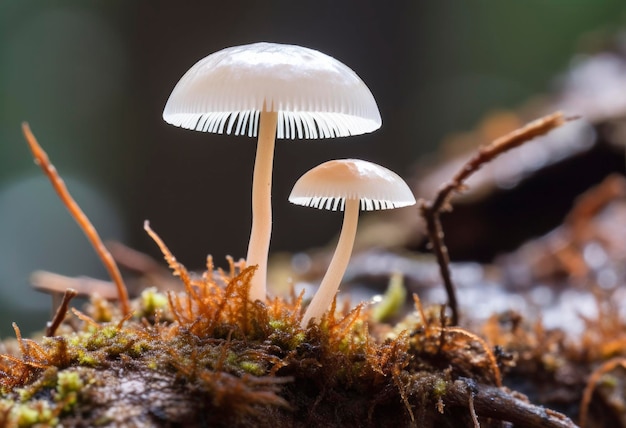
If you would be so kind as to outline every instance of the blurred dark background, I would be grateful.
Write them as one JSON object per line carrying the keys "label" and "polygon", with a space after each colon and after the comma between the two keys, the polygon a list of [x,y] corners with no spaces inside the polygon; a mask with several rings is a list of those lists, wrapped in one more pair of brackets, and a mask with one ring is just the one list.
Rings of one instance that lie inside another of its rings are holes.
{"label": "blurred dark background", "polygon": [[355,157],[375,161],[406,176],[419,155],[434,150],[445,135],[472,127],[480,117],[494,109],[513,108],[532,95],[549,90],[556,72],[565,69],[576,53],[626,24],[626,6],[623,0],[528,0],[510,3],[501,0],[435,1],[237,1],[220,2],[0,0],[0,301],[4,313],[0,320],[0,337],[12,334],[9,322],[14,320],[27,329],[41,326],[48,315],[49,299],[30,290],[27,276],[38,268],[69,275],[86,275],[107,278],[97,258],[33,161],[20,133],[20,123],[26,119],[66,181],[72,193],[105,239],[115,239],[160,258],[141,226],[147,218],[183,264],[199,269],[210,252],[220,264],[228,253],[237,258],[245,255],[250,224],[250,187],[255,145],[252,139],[193,132],[166,125],[161,118],[163,106],[178,79],[197,60],[224,47],[261,41],[297,44],[317,49],[342,61],[358,73],[378,100],[384,127],[370,135],[325,141],[277,141],[275,160],[273,251],[304,249],[326,243],[339,230],[340,216],[290,205],[286,198],[295,180],[308,169],[330,158]]}

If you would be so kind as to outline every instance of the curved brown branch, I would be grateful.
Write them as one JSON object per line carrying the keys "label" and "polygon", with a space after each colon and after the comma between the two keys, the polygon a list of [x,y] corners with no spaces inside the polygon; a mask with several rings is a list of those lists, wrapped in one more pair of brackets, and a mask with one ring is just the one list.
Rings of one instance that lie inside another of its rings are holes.
{"label": "curved brown branch", "polygon": [[466,180],[486,163],[490,162],[501,154],[521,145],[537,137],[544,135],[574,118],[565,118],[561,112],[556,112],[534,121],[521,128],[506,135],[481,148],[470,160],[465,163],[452,179],[441,187],[433,201],[420,200],[418,207],[422,216],[426,222],[428,236],[439,265],[442,278],[448,298],[448,305],[452,312],[452,324],[457,325],[459,320],[457,299],[449,267],[449,257],[447,248],[444,242],[444,235],[439,216],[443,212],[452,210],[449,201],[453,193],[462,191]]}
{"label": "curved brown branch", "polygon": [[35,137],[31,131],[28,123],[24,122],[22,128],[25,137],[34,157],[35,163],[40,166],[43,171],[50,181],[53,187],[68,210],[85,234],[103,263],[111,278],[116,285],[122,313],[125,315],[130,313],[130,306],[126,287],[118,267],[111,255],[104,245],[99,235],[88,218],[70,194],[63,180],[59,175],[56,169],[49,159],[46,153],[38,143]]}

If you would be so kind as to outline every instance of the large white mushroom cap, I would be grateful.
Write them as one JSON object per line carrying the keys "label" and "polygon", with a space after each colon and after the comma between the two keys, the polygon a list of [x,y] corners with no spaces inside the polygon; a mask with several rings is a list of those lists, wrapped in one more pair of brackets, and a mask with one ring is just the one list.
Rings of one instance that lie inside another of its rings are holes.
{"label": "large white mushroom cap", "polygon": [[374,131],[381,126],[381,118],[373,95],[356,73],[339,61],[318,51],[298,46],[263,42],[227,48],[203,58],[184,74],[169,97],[163,113],[164,121],[185,128],[208,132],[257,136],[259,114],[263,109],[278,112],[277,138],[327,138],[362,134]]}
{"label": "large white mushroom cap", "polygon": [[354,159],[330,160],[317,166],[305,173],[295,184],[288,200],[295,204],[330,210],[343,210],[347,199],[355,199],[360,200],[361,210],[375,210],[396,208],[413,205],[416,201],[409,187],[401,177],[392,171],[379,165],[367,161]]}

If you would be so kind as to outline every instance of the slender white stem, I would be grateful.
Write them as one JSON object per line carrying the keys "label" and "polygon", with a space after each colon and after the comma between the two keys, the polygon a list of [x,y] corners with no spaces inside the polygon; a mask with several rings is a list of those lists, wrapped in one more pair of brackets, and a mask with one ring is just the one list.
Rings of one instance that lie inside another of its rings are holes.
{"label": "slender white stem", "polygon": [[252,196],[252,225],[247,257],[247,266],[258,265],[258,269],[252,279],[249,297],[252,301],[257,300],[265,301],[267,292],[266,288],[267,264],[272,224],[271,190],[272,184],[272,171],[277,122],[277,112],[268,112],[264,110],[260,113],[259,131],[253,179]]}
{"label": "slender white stem", "polygon": [[348,199],[345,203],[345,210],[342,228],[337,246],[330,264],[317,292],[308,307],[304,315],[301,325],[304,328],[308,325],[309,321],[314,318],[319,322],[323,314],[329,307],[338,290],[349,261],[352,251],[357,228],[360,201],[357,199]]}

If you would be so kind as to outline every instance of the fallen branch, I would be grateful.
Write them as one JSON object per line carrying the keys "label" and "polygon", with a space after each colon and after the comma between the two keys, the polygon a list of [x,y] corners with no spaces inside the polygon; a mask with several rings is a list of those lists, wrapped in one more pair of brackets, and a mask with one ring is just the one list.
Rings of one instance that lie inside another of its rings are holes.
{"label": "fallen branch", "polygon": [[511,423],[515,426],[530,428],[573,428],[577,427],[568,417],[558,412],[539,406],[534,405],[513,395],[504,389],[493,386],[479,384],[470,379],[462,378],[453,383],[443,398],[446,406],[452,406],[469,407],[474,426],[479,417],[489,418]]}

